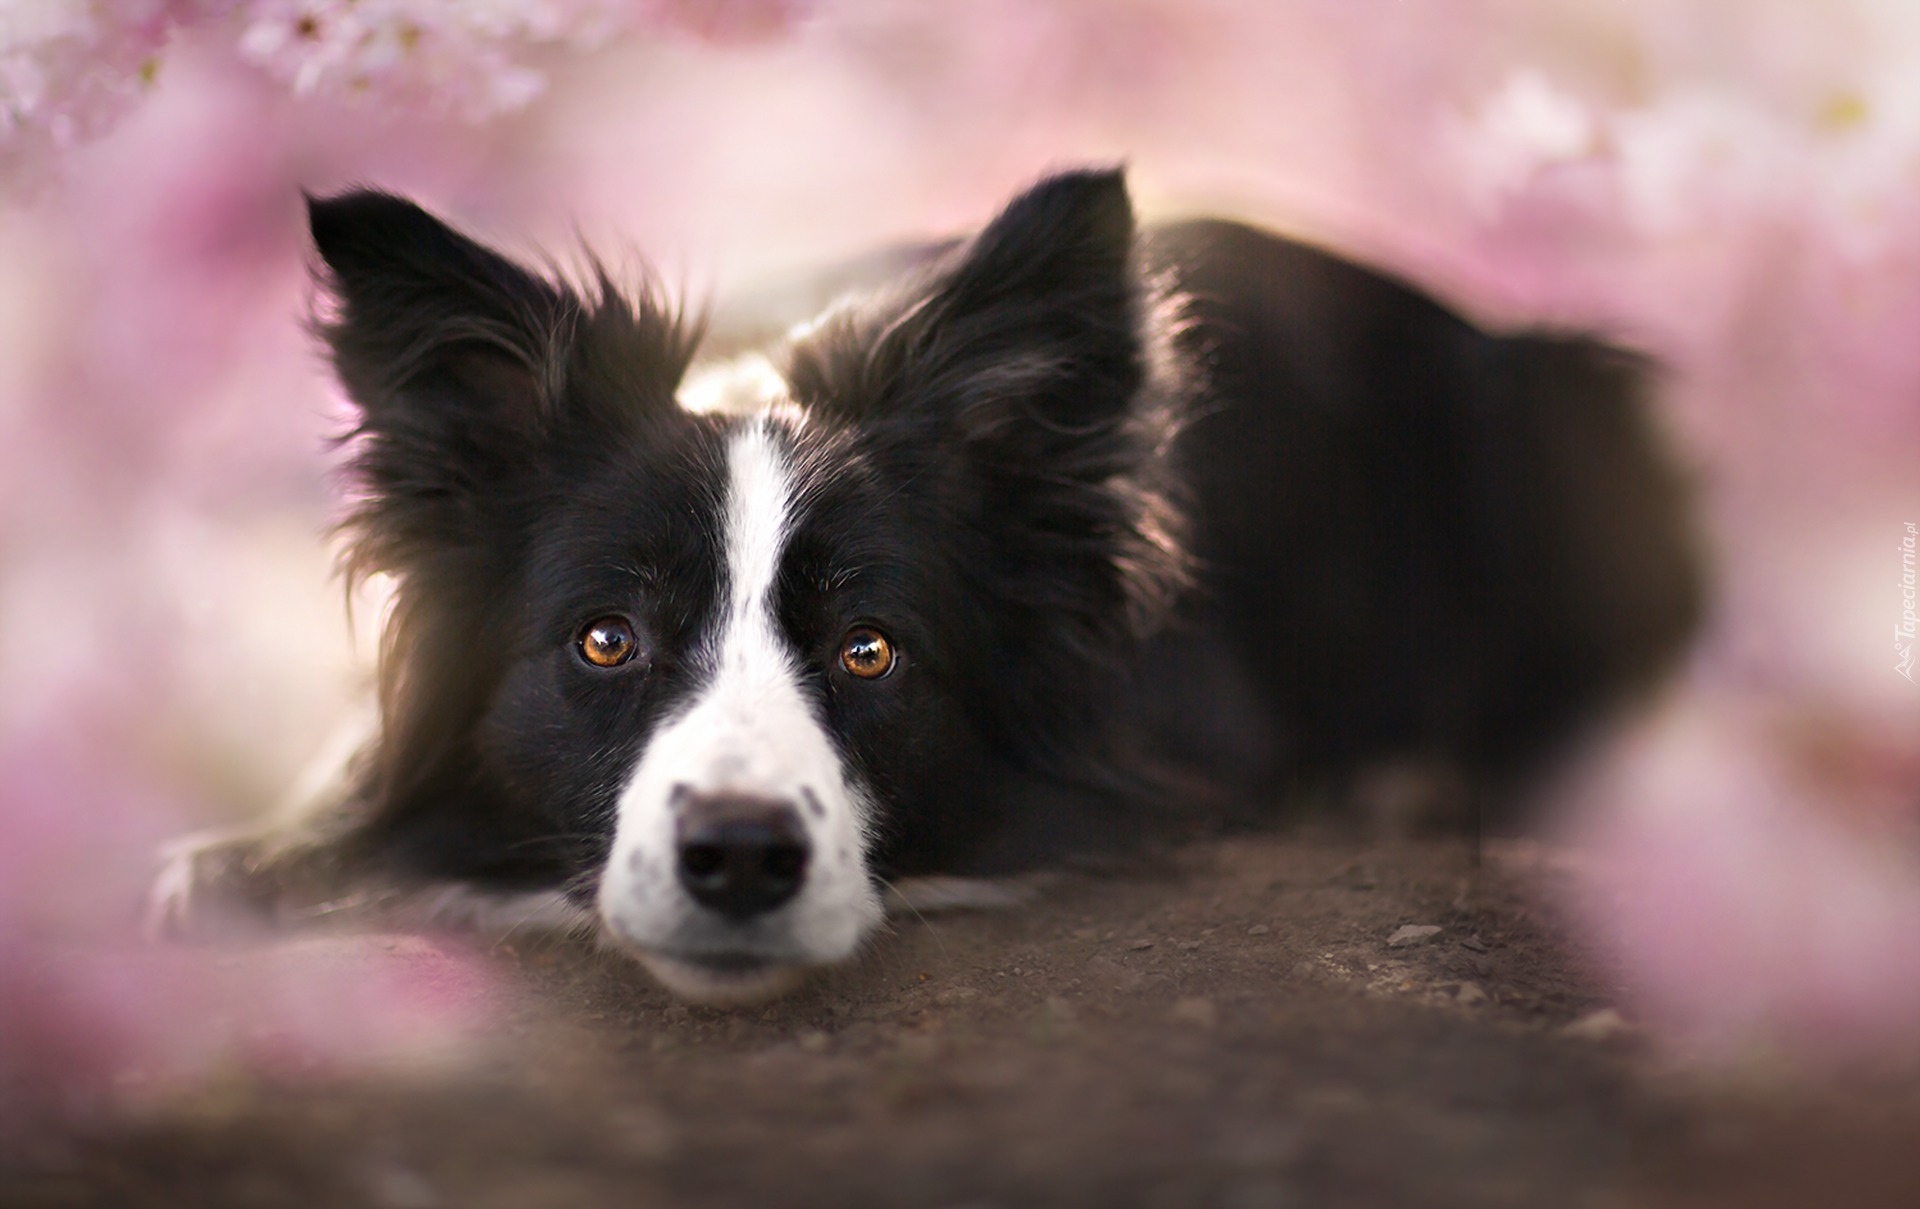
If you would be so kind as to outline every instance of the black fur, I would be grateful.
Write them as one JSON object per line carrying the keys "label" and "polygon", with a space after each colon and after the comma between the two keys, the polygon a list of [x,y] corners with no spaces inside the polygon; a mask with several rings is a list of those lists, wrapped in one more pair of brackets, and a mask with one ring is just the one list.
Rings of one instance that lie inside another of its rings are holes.
{"label": "black fur", "polygon": [[[1446,760],[1483,785],[1511,785],[1588,718],[1667,667],[1694,626],[1700,593],[1680,488],[1645,415],[1649,368],[1635,357],[1577,337],[1488,335],[1410,288],[1312,249],[1233,223],[1199,222],[1139,232],[1118,172],[1055,176],[1018,199],[973,241],[933,249],[773,354],[810,424],[788,435],[805,502],[778,580],[777,615],[790,644],[816,659],[809,686],[821,715],[884,809],[876,873],[991,872],[1127,839],[1154,811],[1148,762],[1188,764],[1243,797],[1341,777],[1400,752]],[[648,293],[626,300],[597,268],[587,289],[515,266],[398,199],[364,191],[310,205],[333,313],[319,326],[362,416],[353,461],[362,495],[349,522],[354,573],[392,572],[399,589],[383,662],[384,734],[362,770],[363,853],[409,875],[589,890],[607,851],[613,802],[650,728],[688,692],[688,666],[724,591],[714,529],[724,420],[682,412],[673,399],[701,334]],[[833,667],[833,645],[850,624],[881,617],[904,654],[901,674],[855,689]],[[611,672],[582,665],[572,647],[583,622],[616,611],[634,617],[644,657]]]}
{"label": "black fur", "polygon": [[[595,525],[633,542],[637,520],[671,532],[677,496],[711,495],[715,487],[688,474],[681,446],[711,434],[679,411],[672,397],[698,336],[649,294],[624,299],[597,270],[593,289],[582,292],[537,276],[457,234],[401,198],[363,191],[310,204],[310,220],[335,312],[317,325],[363,418],[351,438],[359,497],[346,523],[350,575],[390,572],[400,584],[381,658],[382,737],[360,774],[371,823],[360,837],[368,855],[414,875],[539,884],[586,870],[603,850],[603,805],[572,783],[580,766],[554,759],[550,781],[536,759],[516,767],[504,707],[538,700],[509,674],[550,646],[549,592],[578,596],[604,557],[590,545]],[[575,559],[550,547],[560,508],[584,530]],[[704,608],[666,595],[684,619]],[[606,480],[615,464],[636,477],[624,485]],[[678,534],[698,557],[699,534]],[[604,742],[607,723],[582,737]]]}
{"label": "black fur", "polygon": [[1234,699],[1260,742],[1241,745],[1242,775],[1263,782],[1339,780],[1383,757],[1409,755],[1452,763],[1495,799],[1512,794],[1588,720],[1655,679],[1681,649],[1699,619],[1701,588],[1683,481],[1666,458],[1649,410],[1657,373],[1644,357],[1566,333],[1488,334],[1409,287],[1321,252],[1238,224],[1199,220],[1153,233],[1148,260],[1175,270],[1190,299],[1181,345],[1188,360],[1206,366],[1212,389],[1177,446],[1178,474],[1191,490],[1193,549],[1205,582],[1144,662],[1162,731],[1207,713],[1207,701]]}

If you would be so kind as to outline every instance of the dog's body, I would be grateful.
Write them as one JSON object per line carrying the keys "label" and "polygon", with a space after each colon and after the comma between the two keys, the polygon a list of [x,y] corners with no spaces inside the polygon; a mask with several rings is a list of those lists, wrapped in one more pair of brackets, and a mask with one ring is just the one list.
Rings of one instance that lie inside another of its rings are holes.
{"label": "dog's body", "polygon": [[1455,769],[1484,791],[1509,789],[1594,712],[1652,678],[1684,644],[1699,603],[1680,490],[1648,429],[1639,362],[1584,339],[1487,335],[1411,289],[1318,252],[1230,222],[1194,222],[1137,232],[1119,174],[1087,171],[1043,181],[970,242],[931,249],[898,279],[838,304],[763,353],[690,370],[697,335],[650,298],[621,299],[602,277],[586,295],[526,272],[397,199],[363,192],[312,205],[313,228],[337,311],[323,330],[362,417],[352,565],[395,575],[398,599],[384,655],[381,731],[334,802],[270,836],[201,849],[174,871],[172,897],[212,881],[248,881],[279,894],[298,871],[573,903],[682,993],[717,1000],[758,997],[854,952],[880,919],[883,878],[1006,873],[1149,832],[1172,768],[1202,773],[1224,801],[1270,800],[1286,784],[1338,781],[1407,755]]}

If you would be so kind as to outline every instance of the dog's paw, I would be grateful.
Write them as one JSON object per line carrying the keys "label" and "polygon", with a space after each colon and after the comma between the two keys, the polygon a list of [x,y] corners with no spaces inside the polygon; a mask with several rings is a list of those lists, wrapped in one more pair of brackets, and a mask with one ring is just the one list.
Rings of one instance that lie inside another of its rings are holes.
{"label": "dog's paw", "polygon": [[273,914],[274,900],[264,883],[265,841],[257,834],[229,828],[215,828],[185,835],[164,844],[158,852],[159,868],[148,895],[144,919],[144,932],[153,939],[201,935],[215,928],[245,921],[267,923]]}

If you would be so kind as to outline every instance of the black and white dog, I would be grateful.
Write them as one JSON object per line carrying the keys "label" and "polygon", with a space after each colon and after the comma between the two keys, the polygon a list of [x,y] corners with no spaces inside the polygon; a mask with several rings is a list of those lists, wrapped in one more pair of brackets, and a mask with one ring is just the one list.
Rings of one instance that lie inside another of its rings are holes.
{"label": "black and white dog", "polygon": [[181,848],[157,891],[167,912],[213,890],[282,898],[319,886],[440,886],[590,920],[679,993],[713,1002],[758,999],[857,952],[880,923],[889,878],[998,875],[1148,833],[1202,773],[1216,800],[1269,801],[1300,784],[1340,784],[1384,760],[1415,759],[1454,770],[1483,793],[1507,793],[1595,712],[1654,679],[1684,645],[1700,604],[1682,489],[1649,427],[1646,367],[1635,357],[1580,337],[1487,334],[1408,287],[1269,233],[1217,220],[1138,229],[1120,173],[1083,170],[1045,179],[970,239],[892,258],[894,279],[850,294],[758,351],[699,363],[702,332],[648,292],[625,296],[598,270],[583,289],[522,268],[394,196],[362,191],[310,203],[329,307],[319,327],[359,414],[350,568],[394,576],[377,733],[334,793],[266,830]]}

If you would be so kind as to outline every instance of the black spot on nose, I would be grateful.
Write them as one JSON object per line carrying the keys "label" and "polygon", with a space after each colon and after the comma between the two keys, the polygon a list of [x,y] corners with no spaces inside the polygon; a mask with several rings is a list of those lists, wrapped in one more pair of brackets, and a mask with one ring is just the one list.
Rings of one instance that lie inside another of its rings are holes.
{"label": "black spot on nose", "polygon": [[678,879],[692,898],[704,907],[737,921],[772,911],[792,899],[803,885],[811,851],[800,816],[791,804],[782,800],[727,794],[704,795],[690,792],[677,795]]}

